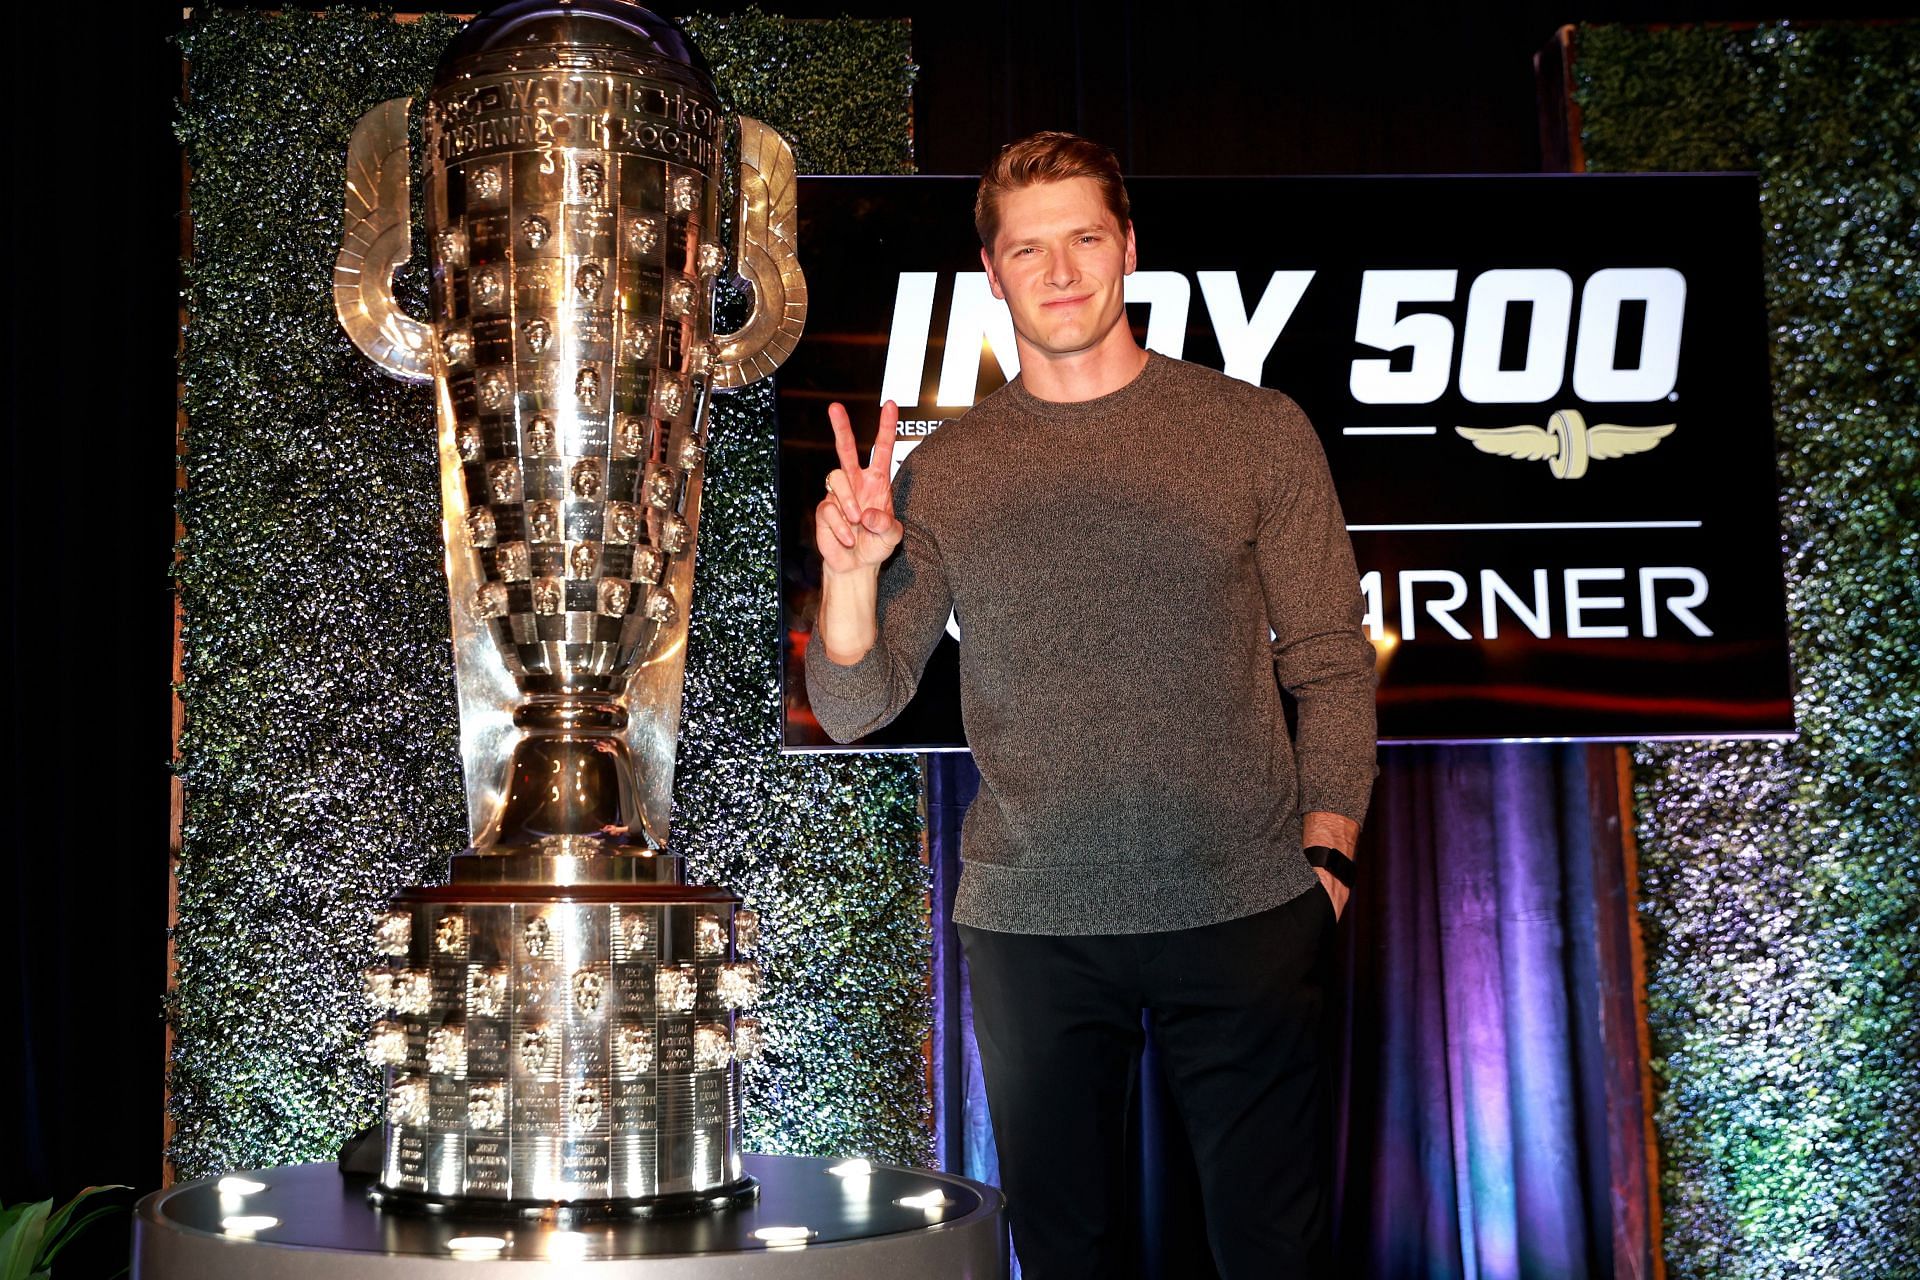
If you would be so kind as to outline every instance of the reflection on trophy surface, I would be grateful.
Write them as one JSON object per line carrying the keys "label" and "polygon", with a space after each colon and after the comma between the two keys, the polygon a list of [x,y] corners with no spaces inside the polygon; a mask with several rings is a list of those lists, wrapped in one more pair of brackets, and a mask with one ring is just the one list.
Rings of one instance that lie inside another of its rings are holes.
{"label": "reflection on trophy surface", "polygon": [[727,256],[718,240],[721,158],[730,133],[703,61],[677,26],[625,0],[518,0],[474,20],[446,51],[425,108],[426,214],[432,273],[432,324],[408,317],[391,295],[392,271],[410,256],[407,99],[381,104],[361,119],[349,150],[346,230],[335,276],[336,310],[357,346],[395,377],[434,382],[472,847],[455,858],[451,884],[403,890],[374,924],[366,994],[377,1015],[366,1052],[386,1072],[386,1148],[375,1199],[462,1210],[640,1213],[729,1203],[754,1192],[741,1170],[737,1064],[759,1051],[761,1028],[739,1012],[758,996],[757,921],[727,890],[688,884],[666,840],[709,396],[769,375],[793,348],[805,317],[805,291],[793,249],[793,159],[778,134],[741,117],[734,268],[754,290],[753,314],[736,334],[712,333],[713,287]]}

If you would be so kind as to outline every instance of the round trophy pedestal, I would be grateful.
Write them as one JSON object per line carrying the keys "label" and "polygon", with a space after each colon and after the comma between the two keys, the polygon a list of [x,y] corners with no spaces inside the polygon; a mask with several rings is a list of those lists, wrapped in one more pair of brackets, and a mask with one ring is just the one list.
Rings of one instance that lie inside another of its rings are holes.
{"label": "round trophy pedestal", "polygon": [[595,1280],[681,1280],[717,1276],[801,1280],[861,1280],[923,1275],[981,1280],[1005,1276],[1007,1264],[1001,1194],[981,1183],[924,1170],[876,1165],[867,1177],[836,1177],[828,1160],[748,1155],[744,1167],[761,1188],[758,1200],[735,1209],[643,1221],[553,1223],[384,1212],[368,1204],[366,1180],[343,1177],[332,1164],[291,1165],[245,1174],[239,1191],[221,1191],[221,1179],[202,1179],[144,1197],[135,1211],[134,1280],[398,1280],[445,1275],[450,1261],[489,1261],[488,1275],[585,1276]]}

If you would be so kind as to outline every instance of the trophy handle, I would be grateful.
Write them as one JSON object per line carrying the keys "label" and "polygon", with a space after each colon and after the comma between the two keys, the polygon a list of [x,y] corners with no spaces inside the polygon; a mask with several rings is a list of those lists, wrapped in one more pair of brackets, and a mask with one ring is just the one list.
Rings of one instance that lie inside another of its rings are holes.
{"label": "trophy handle", "polygon": [[807,308],[806,287],[796,249],[797,195],[795,158],[788,144],[777,132],[756,119],[740,116],[739,185],[735,254],[737,273],[753,286],[754,306],[745,324],[733,334],[715,334],[716,356],[713,383],[716,390],[737,390],[771,374],[791,354],[804,327]]}
{"label": "trophy handle", "polygon": [[410,98],[389,99],[365,113],[356,124],[347,152],[345,219],[341,246],[334,269],[334,298],[337,317],[354,344],[389,375],[407,382],[429,382],[433,375],[431,327],[407,314],[392,294],[392,274],[411,257],[410,214],[410,159],[407,132]]}

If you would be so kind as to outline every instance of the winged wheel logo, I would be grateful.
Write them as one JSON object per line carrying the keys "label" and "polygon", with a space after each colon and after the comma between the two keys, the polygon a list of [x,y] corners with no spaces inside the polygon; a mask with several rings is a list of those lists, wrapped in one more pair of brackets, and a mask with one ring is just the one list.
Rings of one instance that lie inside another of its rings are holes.
{"label": "winged wheel logo", "polygon": [[1579,411],[1570,409],[1553,412],[1545,428],[1529,424],[1496,428],[1456,427],[1457,433],[1483,452],[1528,461],[1546,460],[1555,478],[1571,480],[1585,476],[1591,460],[1606,460],[1649,451],[1678,427],[1674,423],[1641,427],[1602,423],[1589,425]]}

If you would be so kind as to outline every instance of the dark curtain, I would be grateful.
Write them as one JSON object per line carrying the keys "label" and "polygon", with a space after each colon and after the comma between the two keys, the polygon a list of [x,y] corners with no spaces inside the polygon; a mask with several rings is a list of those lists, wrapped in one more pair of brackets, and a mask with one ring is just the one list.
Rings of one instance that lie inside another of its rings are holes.
{"label": "dark curtain", "polygon": [[[1493,745],[1387,748],[1359,858],[1360,880],[1339,932],[1343,1000],[1329,1024],[1336,1046],[1336,1238],[1343,1275],[1393,1278],[1639,1277],[1651,1274],[1640,1063],[1616,751],[1604,746]],[[994,1182],[998,1166],[971,1036],[964,963],[948,916],[958,873],[958,824],[979,783],[968,755],[928,757],[928,821],[934,880],[938,1156],[946,1169]],[[1150,1036],[1130,1119],[1143,1275],[1193,1280],[1211,1275],[1192,1158],[1158,1072]]]}
{"label": "dark curtain", "polygon": [[[2,728],[8,848],[0,911],[7,974],[0,978],[0,1203],[69,1197],[90,1184],[160,1185],[169,866],[172,621],[173,354],[179,329],[180,157],[172,145],[170,101],[180,85],[179,53],[166,42],[180,6],[119,6],[106,21],[24,16],[8,46],[10,119],[35,118],[54,108],[72,138],[110,139],[111,160],[93,146],[35,148],[33,189],[62,195],[54,205],[28,195],[25,181],[0,215],[6,245],[42,247],[9,256],[5,332],[9,410],[0,536],[9,695]],[[67,1275],[87,1275],[87,1258],[64,1254]],[[73,91],[81,63],[86,81],[107,89]]]}

